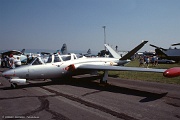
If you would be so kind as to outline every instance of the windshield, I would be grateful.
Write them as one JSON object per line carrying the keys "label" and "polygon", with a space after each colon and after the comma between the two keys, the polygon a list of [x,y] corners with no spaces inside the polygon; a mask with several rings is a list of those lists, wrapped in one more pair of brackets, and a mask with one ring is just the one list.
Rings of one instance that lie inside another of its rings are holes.
{"label": "windshield", "polygon": [[62,60],[65,61],[71,60],[71,56],[61,56]]}
{"label": "windshield", "polygon": [[55,55],[54,58],[54,63],[57,62],[61,62],[61,61],[58,55]]}
{"label": "windshield", "polygon": [[52,61],[52,55],[49,55],[49,57],[46,63],[51,63]]}

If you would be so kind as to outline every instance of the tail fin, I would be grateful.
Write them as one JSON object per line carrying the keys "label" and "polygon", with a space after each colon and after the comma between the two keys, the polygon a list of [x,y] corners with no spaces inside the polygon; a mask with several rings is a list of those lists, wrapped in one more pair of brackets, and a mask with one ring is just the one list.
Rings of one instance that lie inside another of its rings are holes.
{"label": "tail fin", "polygon": [[23,55],[25,53],[25,49],[22,49],[21,53],[22,52]]}
{"label": "tail fin", "polygon": [[61,53],[64,55],[67,54],[67,45],[65,44],[64,43],[61,49]]}
{"label": "tail fin", "polygon": [[130,58],[132,56],[140,49],[149,41],[143,41],[142,43],[137,46],[125,55],[121,58],[119,59],[122,60],[126,60]]}
{"label": "tail fin", "polygon": [[104,43],[105,46],[114,58],[121,58],[120,55],[115,52],[109,45],[105,44]]}
{"label": "tail fin", "polygon": [[87,54],[91,54],[91,49],[88,49]]}

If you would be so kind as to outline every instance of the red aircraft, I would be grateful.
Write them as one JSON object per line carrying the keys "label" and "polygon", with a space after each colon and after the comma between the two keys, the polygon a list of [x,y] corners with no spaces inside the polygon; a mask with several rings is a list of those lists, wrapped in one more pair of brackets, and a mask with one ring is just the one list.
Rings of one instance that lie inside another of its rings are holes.
{"label": "red aircraft", "polygon": [[170,77],[169,78],[173,77],[177,77],[180,76],[180,67],[176,67],[168,69],[162,74],[166,77]]}

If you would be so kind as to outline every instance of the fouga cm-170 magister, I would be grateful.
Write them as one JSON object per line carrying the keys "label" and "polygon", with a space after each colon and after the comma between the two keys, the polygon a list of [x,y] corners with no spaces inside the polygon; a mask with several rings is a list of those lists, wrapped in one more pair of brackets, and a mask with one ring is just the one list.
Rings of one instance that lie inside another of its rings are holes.
{"label": "fouga cm-170 magister", "polygon": [[104,58],[106,57],[100,58],[101,57],[93,58],[79,58],[74,54],[64,55],[54,54],[50,55],[46,63],[44,63],[42,59],[39,57],[35,58],[29,65],[25,65],[17,68],[8,70],[2,73],[3,76],[8,79],[11,84],[11,87],[15,88],[16,86],[17,88],[17,83],[21,83],[22,84],[27,82],[27,80],[38,79],[50,79],[52,80],[67,76],[67,77],[75,75],[79,75],[89,73],[93,73],[97,71],[104,71],[104,73],[100,81],[100,82],[107,83],[108,75],[108,71],[134,71],[155,72],[159,72],[163,73],[166,69],[151,69],[132,67],[124,67],[123,65],[131,61],[127,59],[130,57],[140,49],[148,42],[144,41],[124,56],[120,57],[111,47],[106,44],[105,45],[105,46],[109,51],[113,57],[114,58]]}

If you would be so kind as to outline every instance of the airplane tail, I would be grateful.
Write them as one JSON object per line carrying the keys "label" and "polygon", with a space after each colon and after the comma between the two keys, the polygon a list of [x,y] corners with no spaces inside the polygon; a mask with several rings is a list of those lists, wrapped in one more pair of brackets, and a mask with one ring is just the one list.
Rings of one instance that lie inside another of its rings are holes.
{"label": "airplane tail", "polygon": [[91,49],[88,49],[87,54],[91,54]]}
{"label": "airplane tail", "polygon": [[141,43],[129,52],[125,55],[122,57],[109,46],[106,44],[105,45],[105,46],[114,58],[121,58],[118,60],[126,60],[133,56],[136,52],[144,46],[148,41],[144,41]]}
{"label": "airplane tail", "polygon": [[24,54],[25,53],[25,49],[22,49],[21,53]]}
{"label": "airplane tail", "polygon": [[126,60],[133,56],[136,52],[142,48],[148,41],[144,41],[141,43],[129,52],[121,58],[119,59],[122,60]]}
{"label": "airplane tail", "polygon": [[62,49],[61,47],[61,52],[63,55],[67,54],[67,48],[66,44],[63,44]]}

